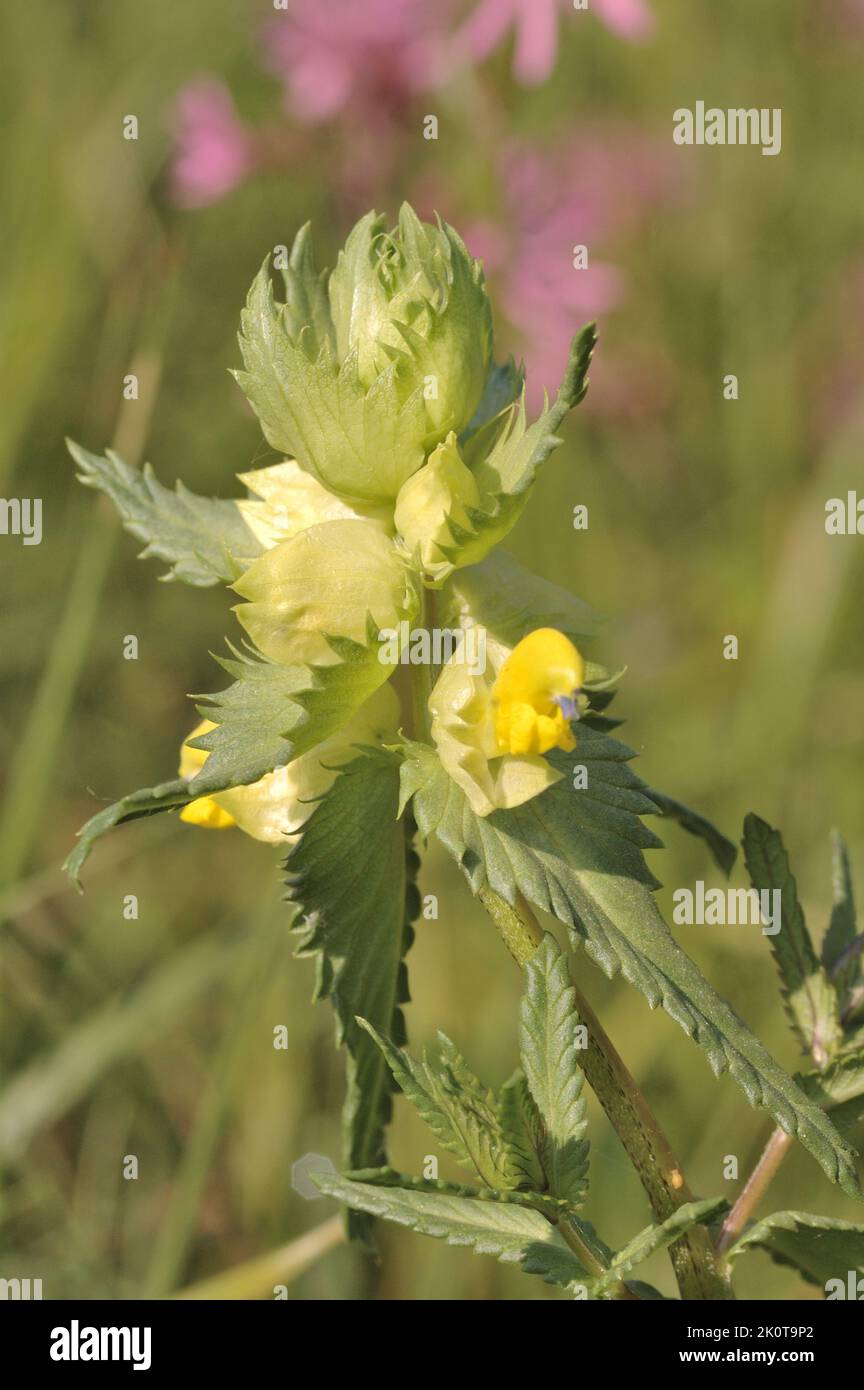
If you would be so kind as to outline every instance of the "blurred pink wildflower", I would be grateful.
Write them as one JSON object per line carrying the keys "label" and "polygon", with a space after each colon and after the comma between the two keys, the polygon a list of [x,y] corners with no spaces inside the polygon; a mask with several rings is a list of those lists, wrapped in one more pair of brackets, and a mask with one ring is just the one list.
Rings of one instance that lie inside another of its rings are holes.
{"label": "blurred pink wildflower", "polygon": [[364,0],[289,0],[289,7],[270,22],[265,29],[268,67],[284,81],[287,109],[300,119],[312,123],[334,118],[350,105],[355,119],[365,107],[391,111],[400,107],[415,91],[432,81],[437,35],[450,5],[447,0]]}
{"label": "blurred pink wildflower", "polygon": [[[518,81],[527,85],[540,84],[549,77],[557,60],[559,37],[559,19],[563,11],[573,12],[572,0],[482,0],[456,35],[455,48],[475,61],[483,61],[499,44],[512,29],[515,33],[514,73]],[[636,41],[646,38],[653,28],[653,16],[645,0],[589,0],[589,6],[614,33],[626,39]]]}
{"label": "blurred pink wildflower", "polygon": [[589,4],[610,30],[620,37],[633,42],[638,42],[648,38],[655,28],[655,17],[645,0],[589,0]]}
{"label": "blurred pink wildflower", "polygon": [[169,175],[172,198],[178,205],[189,208],[205,206],[226,195],[247,176],[253,166],[253,149],[251,137],[237,115],[230,92],[220,80],[213,78],[199,78],[188,84],[180,93],[177,100],[175,147]]}
{"label": "blurred pink wildflower", "polygon": [[[614,263],[616,244],[637,232],[650,210],[668,199],[677,187],[678,173],[673,160],[649,140],[626,127],[618,131],[581,135],[564,148],[550,151],[515,144],[503,153],[498,167],[506,205],[498,222],[481,221],[466,227],[466,240],[473,253],[483,258],[494,294],[515,332],[517,350],[525,356],[532,407],[541,404],[544,390],[553,390],[561,378],[574,332],[586,321],[616,309],[626,291],[626,277]],[[618,387],[603,380],[602,357],[592,386],[593,407],[617,409]],[[574,267],[575,248],[583,246],[589,251],[587,269]]]}

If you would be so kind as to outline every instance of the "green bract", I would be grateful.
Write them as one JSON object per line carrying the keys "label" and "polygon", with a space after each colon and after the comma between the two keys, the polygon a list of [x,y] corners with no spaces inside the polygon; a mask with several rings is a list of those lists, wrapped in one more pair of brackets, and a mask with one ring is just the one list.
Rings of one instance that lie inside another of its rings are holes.
{"label": "green bract", "polygon": [[492,355],[492,320],[481,264],[471,257],[458,234],[440,219],[436,226],[422,223],[408,204],[402,204],[397,227],[389,233],[383,218],[371,212],[356,225],[340,254],[328,288],[340,362],[356,353],[358,378],[367,389],[394,364],[401,392],[422,391],[429,431],[427,446],[451,430],[460,431],[470,423],[484,389]]}
{"label": "green bract", "polygon": [[289,454],[333,492],[355,501],[378,502],[394,499],[402,485],[449,430],[460,431],[469,425],[483,394],[491,364],[492,337],[491,314],[480,263],[471,258],[458,235],[443,222],[434,227],[421,222],[406,204],[392,233],[378,214],[370,213],[352,230],[328,283],[315,271],[307,227],[298,232],[284,276],[287,297],[281,306],[275,300],[266,262],[253,284],[241,322],[240,343],[246,371],[236,374],[273,446]]}

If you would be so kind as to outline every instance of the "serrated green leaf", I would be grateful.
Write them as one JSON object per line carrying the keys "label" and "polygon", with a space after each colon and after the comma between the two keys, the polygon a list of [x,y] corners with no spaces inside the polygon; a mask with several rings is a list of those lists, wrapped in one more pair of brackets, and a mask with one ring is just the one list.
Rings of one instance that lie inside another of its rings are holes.
{"label": "serrated green leaf", "polygon": [[[652,1007],[659,1005],[700,1045],[716,1075],[728,1070],[753,1105],[763,1107],[813,1154],[829,1177],[851,1195],[860,1196],[852,1152],[820,1108],[801,1091],[679,947],[658,910],[651,890],[656,884],[641,855],[641,845],[658,843],[650,831],[646,842],[639,817],[654,807],[641,790],[643,783],[625,766],[631,752],[611,738],[580,725],[577,748],[567,759],[556,756],[556,765],[566,770],[563,779],[519,808],[475,817],[460,789],[421,745],[408,745],[405,757],[416,765],[402,773],[413,792],[414,810],[422,836],[436,835],[463,869],[475,893],[486,884],[512,904],[518,893],[567,924],[590,956],[610,978],[619,972],[645,995]],[[589,767],[589,789],[574,792],[568,771],[575,762]]]}
{"label": "serrated green leaf", "polygon": [[588,1276],[557,1230],[540,1214],[521,1205],[359,1183],[331,1173],[322,1172],[310,1175],[320,1190],[352,1208],[410,1228],[422,1234],[445,1240],[450,1245],[467,1247],[479,1254],[488,1254],[504,1262],[520,1262],[528,1272],[550,1273],[556,1283],[567,1284],[575,1280],[584,1281]]}
{"label": "serrated green leaf", "polygon": [[385,1130],[391,1114],[391,1078],[381,1051],[356,1021],[360,1014],[386,1034],[403,1039],[405,1031],[401,1007],[409,998],[404,958],[414,936],[410,924],[420,908],[414,879],[418,862],[406,838],[406,826],[396,818],[399,767],[392,756],[374,750],[359,754],[340,772],[329,791],[314,807],[301,836],[285,861],[288,898],[300,908],[300,919],[293,929],[300,939],[296,955],[317,957],[316,998],[330,998],[337,1018],[337,1037],[348,1053],[348,1088],[343,1115],[345,1160],[351,1168],[379,1166],[385,1162]]}
{"label": "serrated green leaf", "polygon": [[561,441],[556,432],[569,411],[583,399],[588,387],[587,375],[597,338],[595,325],[590,324],[573,339],[569,363],[555,401],[531,425],[527,423],[524,397],[503,413],[500,426],[494,423],[494,442],[487,437],[483,428],[465,442],[464,459],[473,472],[481,494],[480,507],[467,509],[469,524],[464,528],[451,523],[454,546],[441,545],[442,553],[457,567],[477,564],[512,529],[521,514],[538,470]]}
{"label": "serrated green leaf", "polygon": [[94,455],[69,439],[67,446],[79,469],[79,480],[86,486],[103,491],[115,505],[125,528],[146,544],[140,558],[158,557],[171,566],[165,579],[175,579],[200,587],[233,582],[262,551],[262,546],[245,523],[234,500],[199,498],[178,481],[174,492],[160,485],[149,463],[140,471],[127,465],[115,452],[108,450],[104,456]]}
{"label": "serrated green leaf", "polygon": [[381,1051],[399,1088],[430,1129],[441,1146],[456,1157],[463,1166],[474,1168],[468,1150],[446,1107],[436,1094],[432,1076],[426,1061],[418,1061],[377,1031],[366,1019],[361,1016],[357,1019],[359,1026],[367,1031]]}
{"label": "serrated green leaf", "polygon": [[518,1185],[520,1174],[512,1170],[507,1146],[491,1092],[474,1076],[450,1039],[439,1032],[440,1055],[418,1062],[379,1033],[366,1019],[360,1018],[359,1022],[377,1043],[398,1085],[443,1147],[455,1156],[461,1165],[473,1169],[489,1187],[513,1188]]}
{"label": "serrated green leaf", "polygon": [[864,1094],[864,1045],[851,1051],[841,1053],[824,1069],[807,1074],[801,1078],[802,1087],[828,1111]]}
{"label": "serrated green leaf", "polygon": [[73,884],[81,890],[80,878],[81,871],[95,844],[102,836],[117,825],[143,817],[182,807],[195,798],[189,791],[189,783],[183,779],[177,778],[150,788],[143,788],[127,795],[106,807],[88,820],[78,833],[77,843],[65,860],[63,868]]}
{"label": "serrated green leaf", "polygon": [[517,1187],[520,1175],[510,1168],[508,1147],[499,1122],[494,1095],[472,1072],[451,1040],[439,1031],[440,1053],[429,1066],[436,1094],[443,1098],[453,1122],[464,1142],[473,1164],[481,1179],[493,1188]]}
{"label": "serrated green leaf", "polygon": [[[408,1190],[470,1198],[482,1201],[498,1202],[520,1206],[540,1212],[553,1222],[559,1222],[568,1212],[567,1204],[553,1198],[546,1192],[508,1188],[495,1189],[458,1184],[439,1179],[418,1178],[387,1167],[348,1171],[343,1175],[353,1181],[386,1187],[395,1187]],[[586,1241],[590,1248],[595,1248],[591,1241]]]}
{"label": "serrated green leaf", "polygon": [[390,669],[378,660],[377,627],[369,620],[366,645],[347,638],[327,638],[338,659],[333,665],[283,667],[257,654],[234,653],[234,659],[220,659],[221,666],[236,678],[231,687],[199,698],[209,702],[198,707],[201,714],[218,726],[189,744],[209,751],[207,762],[190,784],[196,795],[210,795],[231,785],[247,785],[334,734],[390,675]]}
{"label": "serrated green leaf", "polygon": [[649,789],[648,794],[656,804],[664,818],[677,822],[685,831],[703,840],[707,845],[718,868],[728,877],[737,859],[737,846],[717,829],[708,819],[685,805],[662,793]]}
{"label": "serrated green leaf", "polygon": [[281,308],[276,304],[266,261],[253,282],[241,319],[240,346],[246,370],[234,374],[258,416],[266,439],[274,448],[296,459],[334,493],[353,500],[378,502],[395,497],[404,481],[422,465],[427,428],[422,385],[406,398],[399,382],[397,364],[383,371],[367,391],[358,378],[356,351],[338,364],[328,340],[319,346],[302,334],[295,343]]}
{"label": "serrated green leaf", "polygon": [[472,419],[460,436],[459,442],[463,450],[478,457],[487,450],[492,436],[491,431],[501,426],[503,413],[520,395],[524,384],[524,372],[511,358],[507,362],[493,364],[486,381],[483,394]]}
{"label": "serrated green leaf", "polygon": [[337,732],[386,678],[389,670],[377,660],[377,633],[372,624],[367,632],[368,646],[345,639],[330,639],[339,660],[333,666],[286,667],[234,650],[234,659],[224,659],[219,663],[237,679],[225,690],[203,698],[212,703],[199,706],[199,712],[218,726],[189,744],[210,753],[202,770],[190,782],[180,778],[131,793],[94,815],[79,832],[78,842],[63,866],[74,883],[80,884],[80,872],[96,841],[114,826],[139,817],[181,807],[201,796],[209,796],[232,787],[249,785]]}
{"label": "serrated green leaf", "polygon": [[335,351],[335,332],[332,320],[327,285],[328,273],[316,271],[312,245],[310,224],[306,223],[298,231],[293,242],[287,266],[282,267],[282,276],[285,287],[285,303],[281,310],[282,325],[293,343],[301,342],[310,356],[317,356],[323,347],[328,346]]}
{"label": "serrated green leaf", "polygon": [[524,1073],[520,1069],[502,1086],[498,1103],[498,1118],[511,1171],[516,1175],[519,1187],[537,1191],[545,1186],[546,1177],[538,1155],[543,1141],[543,1126]]}
{"label": "serrated green leaf", "polygon": [[594,1297],[602,1297],[632,1269],[658,1251],[666,1248],[682,1237],[695,1225],[708,1223],[729,1205],[723,1197],[685,1203],[662,1223],[646,1228],[614,1255],[609,1268],[603,1275],[590,1280],[588,1284],[589,1293]]}
{"label": "serrated green leaf", "polygon": [[498,641],[513,647],[529,632],[539,627],[550,627],[560,630],[578,645],[581,639],[595,634],[602,621],[587,604],[559,586],[535,576],[514,558],[500,550],[495,550],[478,564],[454,571],[441,590],[441,615],[443,624],[455,626],[462,622],[481,623]]}
{"label": "serrated green leaf", "polygon": [[781,929],[768,938],[778,971],[785,1008],[791,1025],[805,1051],[811,1054],[818,1065],[823,1065],[835,1050],[840,1038],[839,1009],[836,992],[816,956],[798,896],[797,886],[780,833],[751,812],[745,819],[742,843],[748,872],[753,886],[759,891],[780,891]]}
{"label": "serrated green leaf", "polygon": [[855,1271],[856,1275],[864,1274],[864,1227],[840,1220],[794,1211],[787,1211],[773,1214],[749,1228],[727,1252],[727,1259],[732,1262],[743,1253],[755,1249],[765,1250],[776,1263],[796,1268],[808,1283],[824,1288],[830,1279],[840,1279],[845,1287],[849,1271]]}
{"label": "serrated green leaf", "polygon": [[838,831],[834,830],[831,835],[832,853],[832,909],[830,921],[823,943],[823,961],[827,968],[834,965],[847,949],[855,942],[857,935],[857,924],[853,882],[848,850],[844,838]]}
{"label": "serrated green leaf", "polygon": [[841,1000],[841,1009],[845,1006],[854,987],[864,980],[864,938],[857,936],[857,917],[851,868],[847,847],[842,836],[836,830],[832,832],[832,910],[828,928],[823,939],[821,954],[822,965],[835,984]]}
{"label": "serrated green leaf", "polygon": [[581,1201],[587,1186],[588,1157],[583,1074],[579,1065],[578,1018],[566,962],[555,940],[549,934],[527,964],[527,988],[522,1002],[520,1046],[522,1063],[528,1086],[543,1123],[544,1135],[539,1155],[551,1194],[575,1206]]}

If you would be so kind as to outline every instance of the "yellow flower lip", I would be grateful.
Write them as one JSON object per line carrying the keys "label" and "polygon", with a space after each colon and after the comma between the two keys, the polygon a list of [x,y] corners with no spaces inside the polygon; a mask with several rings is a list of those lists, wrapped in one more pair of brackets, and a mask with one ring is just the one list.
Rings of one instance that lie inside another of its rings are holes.
{"label": "yellow flower lip", "polygon": [[576,647],[563,633],[551,628],[540,628],[529,634],[518,643],[502,666],[492,690],[496,744],[501,753],[514,755],[543,754],[556,747],[571,752],[577,743],[569,722],[579,716],[575,698],[584,681],[584,662]]}

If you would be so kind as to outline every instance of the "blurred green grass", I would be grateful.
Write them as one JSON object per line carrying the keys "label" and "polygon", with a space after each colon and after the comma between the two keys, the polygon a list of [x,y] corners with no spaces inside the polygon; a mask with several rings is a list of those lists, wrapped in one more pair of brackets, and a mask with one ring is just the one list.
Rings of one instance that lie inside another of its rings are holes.
{"label": "blurred green grass", "polygon": [[[131,1298],[175,1288],[283,1243],[330,1213],[291,1190],[290,1165],[309,1150],[337,1158],[342,1079],[327,1008],[311,1009],[312,967],[293,960],[274,854],[238,835],[204,835],[166,819],[126,827],[95,854],[79,901],[56,869],[94,803],[170,774],[192,717],[184,692],[210,688],[229,616],[225,593],[162,585],[95,499],[77,488],[61,441],[66,433],[101,449],[117,429],[123,377],[143,349],[153,411],[145,449],[163,479],[222,494],[267,451],[225,368],[235,364],[238,309],[264,252],[311,216],[329,262],[347,227],[323,166],[260,179],[200,213],[172,213],[159,191],[172,95],[199,70],[224,73],[248,110],[276,93],[255,67],[248,6],[190,0],[183,6],[71,3],[5,11],[2,36],[12,80],[0,90],[2,203],[10,209],[0,285],[0,492],[45,498],[42,546],[0,540],[4,796],[0,840],[3,987],[1,1116],[28,1139],[1,1149],[0,1273],[43,1278],[46,1297]],[[625,304],[602,325],[601,352],[636,343],[643,358],[673,365],[673,391],[647,421],[574,418],[511,543],[518,556],[610,615],[597,655],[628,670],[618,702],[646,779],[707,812],[734,837],[748,808],[782,825],[813,929],[826,924],[830,889],[828,828],[839,825],[861,863],[861,554],[853,539],[824,536],[823,503],[860,477],[864,412],[817,432],[812,424],[849,334],[841,288],[860,245],[861,45],[819,31],[803,0],[731,0],[722,7],[656,0],[662,30],[649,49],[629,50],[598,29],[567,39],[554,80],[534,93],[507,86],[506,63],[492,64],[513,128],[549,142],[586,120],[627,118],[667,139],[673,107],[696,101],[784,107],[784,154],[773,162],[737,149],[691,152],[689,195],[609,253],[630,280]],[[455,870],[433,849],[420,884],[440,897],[439,921],[422,923],[409,962],[414,1000],[407,1017],[416,1046],[442,1027],[491,1082],[513,1070],[519,978]],[[728,1078],[714,1083],[695,1047],[624,985],[607,983],[583,958],[579,978],[665,1125],[698,1193],[723,1192],[722,1155],[736,1153],[745,1173],[767,1130]],[[292,1298],[556,1298],[509,1268],[387,1230],[383,1265],[371,1271],[353,1251],[336,1249],[291,1287]],[[766,941],[757,932],[689,928],[680,937],[704,970],[788,1068],[799,1064],[782,1022]],[[612,1242],[648,1221],[643,1193],[593,1101],[591,1217]],[[778,1177],[770,1202],[861,1219],[798,1151]],[[715,875],[699,846],[669,828],[652,866],[668,887]],[[480,151],[465,137],[421,152],[469,203]],[[756,1256],[738,1267],[743,1296],[811,1297],[793,1275]],[[396,1166],[420,1171],[429,1137],[397,1101],[392,1150]],[[644,1275],[671,1294],[669,1262],[657,1256]],[[740,401],[722,401],[724,372],[739,374]],[[121,141],[122,116],[139,115],[139,142]],[[590,506],[588,532],[569,527],[574,503]],[[399,182],[376,198],[392,212],[408,189]],[[721,660],[724,633],[739,635],[740,660]],[[122,660],[124,634],[139,636],[140,660]],[[125,1154],[139,1156],[139,1180],[123,1181]],[[289,1051],[273,1050],[272,1029],[288,1026]],[[123,920],[125,895],[139,896],[139,920]]]}

